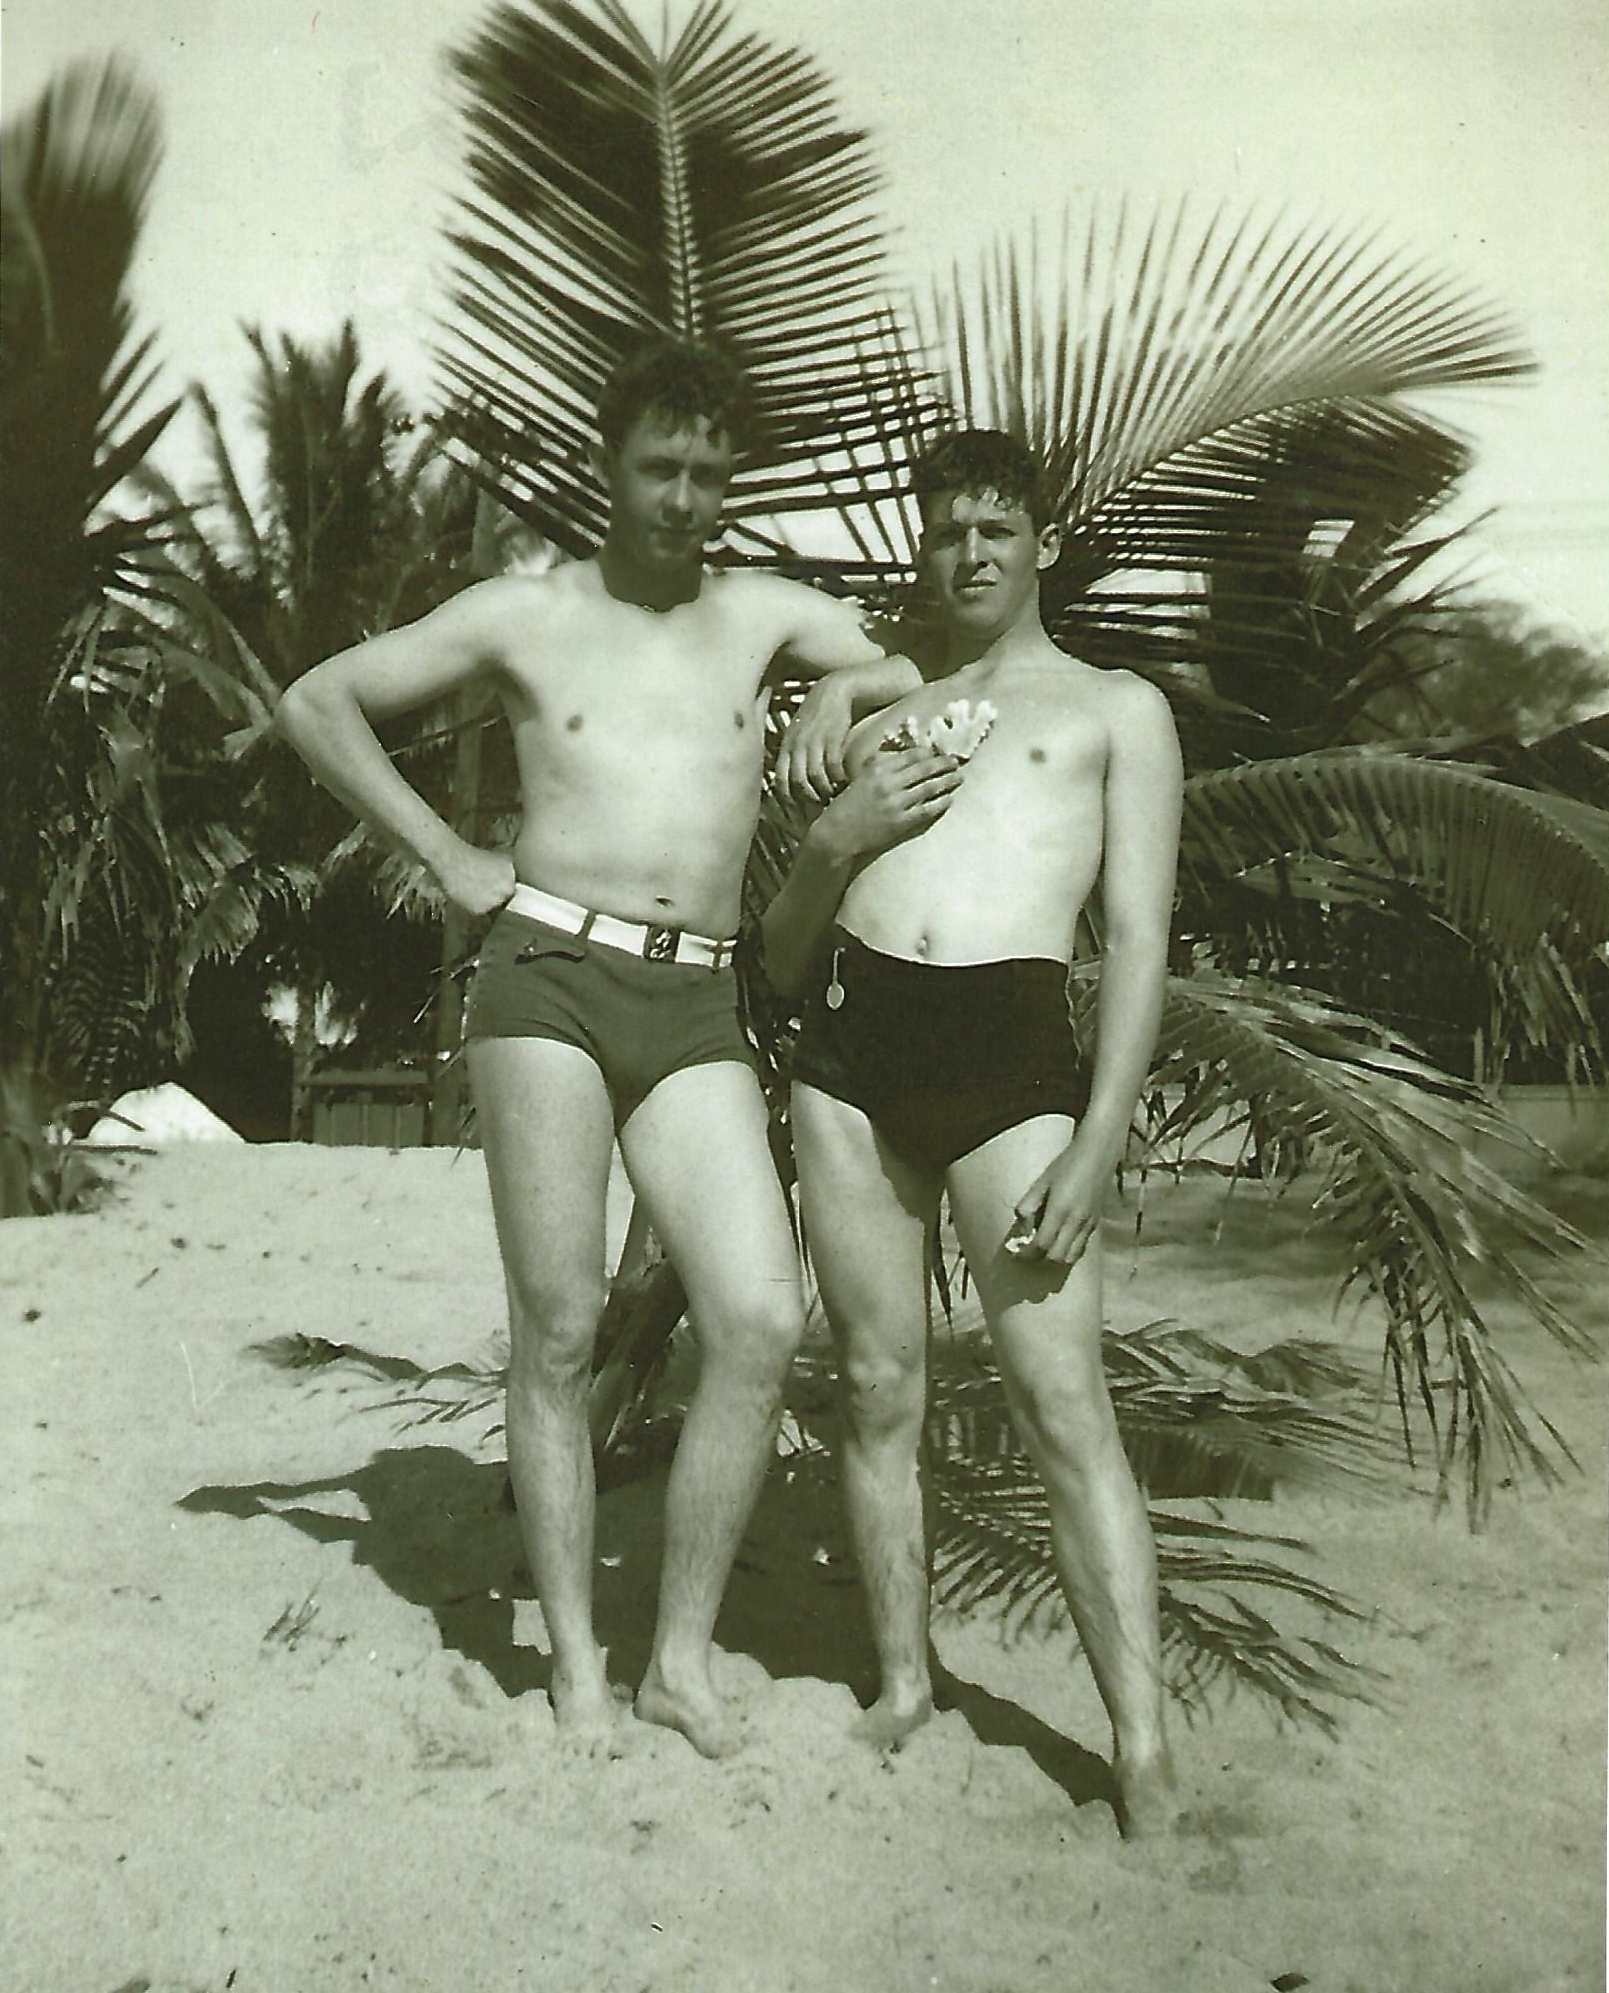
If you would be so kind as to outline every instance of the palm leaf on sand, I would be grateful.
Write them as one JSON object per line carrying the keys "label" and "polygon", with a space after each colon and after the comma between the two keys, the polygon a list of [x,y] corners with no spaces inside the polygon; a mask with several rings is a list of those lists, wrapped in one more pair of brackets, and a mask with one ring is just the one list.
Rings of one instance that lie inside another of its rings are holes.
{"label": "palm leaf on sand", "polygon": [[[1164,1501],[1269,1495],[1277,1486],[1383,1486],[1388,1449],[1363,1417],[1360,1374],[1344,1353],[1308,1343],[1285,1345],[1245,1358],[1192,1331],[1165,1321],[1108,1341],[1107,1356],[1123,1441],[1153,1497]],[[1188,1711],[1200,1707],[1215,1684],[1234,1684],[1266,1698],[1284,1714],[1329,1726],[1334,1699],[1369,1693],[1369,1671],[1315,1634],[1293,1639],[1247,1600],[1274,1594],[1301,1601],[1321,1618],[1356,1618],[1354,1605],[1310,1572],[1307,1546],[1286,1536],[1153,1505],[1161,1561],[1163,1622],[1171,1689]],[[928,1451],[935,1497],[935,1583],[941,1603],[998,1608],[1010,1630],[1063,1623],[1042,1489],[1022,1455],[990,1357],[977,1338],[957,1336],[934,1343]],[[259,1345],[257,1354],[280,1369],[365,1394],[408,1427],[477,1421],[484,1441],[500,1433],[505,1371],[461,1363],[435,1367],[319,1337],[297,1334]],[[654,1461],[655,1451],[620,1418],[610,1427],[599,1406],[627,1407],[632,1365],[625,1360],[593,1402],[601,1484]],[[796,1375],[794,1471],[820,1480],[831,1468],[818,1410],[830,1395],[808,1361]],[[635,1290],[624,1297],[628,1317],[640,1300]]]}

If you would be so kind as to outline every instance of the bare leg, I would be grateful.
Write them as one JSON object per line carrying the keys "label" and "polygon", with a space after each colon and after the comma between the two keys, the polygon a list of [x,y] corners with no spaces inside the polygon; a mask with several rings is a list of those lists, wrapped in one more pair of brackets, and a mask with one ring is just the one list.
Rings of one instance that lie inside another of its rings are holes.
{"label": "bare leg", "polygon": [[1131,1836],[1156,1830],[1172,1817],[1172,1779],[1163,1731],[1155,1549],[1146,1508],[1121,1445],[1101,1364],[1101,1263],[1098,1237],[1073,1268],[1019,1260],[1001,1250],[1018,1195],[1066,1143],[1072,1125],[1063,1117],[1045,1117],[1008,1131],[954,1164],[948,1178],[955,1222],[995,1343],[1010,1407],[1027,1451],[1047,1485],[1053,1551],[1064,1595],[1112,1724],[1120,1827]]}
{"label": "bare leg", "polygon": [[654,1651],[635,1703],[639,1717],[681,1731],[706,1757],[726,1756],[742,1742],[738,1724],[710,1678],[713,1629],[730,1568],[774,1448],[786,1375],[803,1331],[803,1309],[797,1256],[780,1186],[767,1144],[766,1107],[753,1073],[735,1062],[689,1067],[666,1078],[637,1108],[621,1130],[622,1156],[649,1220],[684,1282],[702,1353],[699,1378],[681,1434],[667,1489],[664,1560]]}
{"label": "bare leg", "polygon": [[601,1075],[584,1052],[565,1044],[530,1037],[473,1041],[468,1056],[510,1304],[511,1351],[507,1402],[508,1458],[521,1532],[553,1650],[552,1705],[562,1735],[589,1745],[616,1728],[621,1711],[609,1687],[592,1620],[595,1479],[586,1417],[591,1358],[604,1292],[604,1197],[613,1139],[611,1112]]}
{"label": "bare leg", "polygon": [[938,1197],[937,1182],[924,1182],[883,1148],[861,1110],[803,1085],[793,1091],[794,1126],[806,1235],[839,1350],[843,1417],[841,1464],[849,1521],[879,1661],[880,1694],[855,1731],[879,1749],[892,1750],[933,1713],[928,1661],[928,1572],[919,1455],[925,1403],[926,1312],[924,1241]]}

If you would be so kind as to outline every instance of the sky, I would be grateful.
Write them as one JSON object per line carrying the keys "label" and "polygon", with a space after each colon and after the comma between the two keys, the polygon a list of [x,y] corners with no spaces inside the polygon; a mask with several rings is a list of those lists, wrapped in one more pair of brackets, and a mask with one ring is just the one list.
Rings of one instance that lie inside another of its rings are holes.
{"label": "sky", "polygon": [[[889,179],[883,206],[897,232],[901,270],[918,289],[956,260],[967,266],[998,238],[1117,197],[1251,206],[1370,227],[1480,287],[1512,312],[1541,364],[1533,381],[1464,392],[1438,403],[1479,452],[1459,516],[1480,514],[1478,579],[1567,631],[1609,641],[1609,9],[1597,0],[1019,0],[729,0],[739,26],[811,54],[833,80],[844,118],[871,131]],[[69,59],[121,49],[159,96],[167,146],[135,273],[135,299],[163,354],[168,391],[200,378],[226,409],[238,404],[248,366],[241,324],[325,338],[350,314],[365,348],[423,406],[432,394],[432,313],[445,293],[442,223],[450,211],[460,148],[442,58],[487,12],[481,0],[0,0],[0,104],[9,118]],[[663,0],[630,0],[653,34]]]}

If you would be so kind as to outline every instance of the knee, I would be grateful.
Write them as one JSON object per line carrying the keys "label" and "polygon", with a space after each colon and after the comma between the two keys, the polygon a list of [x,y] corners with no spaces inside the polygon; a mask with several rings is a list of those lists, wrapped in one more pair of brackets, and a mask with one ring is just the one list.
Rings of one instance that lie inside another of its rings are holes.
{"label": "knee", "polygon": [[785,1379],[804,1337],[804,1311],[798,1292],[791,1288],[753,1296],[721,1324],[718,1335],[703,1337],[705,1360],[775,1395],[779,1402]]}
{"label": "knee", "polygon": [[1104,1380],[1059,1375],[1015,1380],[1009,1397],[1027,1451],[1036,1462],[1063,1478],[1095,1476],[1105,1471],[1113,1455],[1121,1456],[1121,1444]]}
{"label": "knee", "polygon": [[874,1351],[849,1351],[841,1364],[841,1389],[845,1416],[852,1436],[864,1439],[907,1433],[914,1435],[920,1430],[925,1406],[925,1377],[920,1348],[880,1348]]}
{"label": "knee", "polygon": [[510,1389],[519,1393],[584,1392],[590,1382],[592,1358],[604,1297],[601,1283],[577,1279],[562,1282],[517,1276],[510,1279],[511,1324]]}

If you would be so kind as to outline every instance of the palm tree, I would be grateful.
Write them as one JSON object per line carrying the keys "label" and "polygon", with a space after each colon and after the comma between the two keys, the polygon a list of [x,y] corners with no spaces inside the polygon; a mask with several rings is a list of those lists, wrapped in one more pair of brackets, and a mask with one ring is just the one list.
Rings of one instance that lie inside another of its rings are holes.
{"label": "palm tree", "polygon": [[172,955],[207,870],[205,845],[170,825],[153,725],[161,697],[142,620],[162,515],[118,508],[130,480],[172,415],[175,403],[149,407],[156,371],[150,336],[137,335],[125,285],[161,151],[156,105],[121,64],[70,67],[3,134],[4,281],[0,296],[0,360],[7,386],[0,408],[0,469],[8,494],[0,571],[8,612],[0,625],[0,928],[0,1021],[4,1030],[5,1157],[0,1215],[31,1208],[31,1161],[67,1097],[98,1080],[79,1058],[70,1001],[95,986],[94,949],[119,961],[126,1015],[157,1003],[169,1038],[182,1026],[182,992]]}
{"label": "palm tree", "polygon": [[[323,347],[247,330],[253,368],[251,412],[264,463],[260,496],[252,502],[210,395],[192,390],[211,462],[206,486],[188,501],[169,480],[152,475],[146,485],[176,517],[170,586],[182,609],[170,623],[168,658],[201,657],[232,677],[249,724],[233,739],[229,778],[246,790],[239,810],[245,844],[208,905],[207,940],[232,956],[248,950],[257,976],[286,984],[294,995],[291,1131],[308,1136],[319,1005],[329,991],[350,1011],[388,982],[382,965],[399,944],[394,915],[437,911],[372,844],[346,836],[346,814],[284,756],[262,750],[272,708],[283,688],[321,659],[397,622],[414,618],[471,580],[476,489],[417,427],[383,373],[366,374],[351,324]],[[440,788],[452,743],[431,715],[405,741],[415,779]]]}

